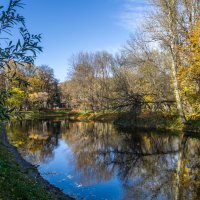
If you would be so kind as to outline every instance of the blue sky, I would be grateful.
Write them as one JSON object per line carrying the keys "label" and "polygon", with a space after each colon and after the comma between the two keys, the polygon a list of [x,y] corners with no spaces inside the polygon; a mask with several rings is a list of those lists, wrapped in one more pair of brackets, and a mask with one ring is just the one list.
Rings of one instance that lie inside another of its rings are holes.
{"label": "blue sky", "polygon": [[27,25],[31,33],[42,33],[42,45],[44,49],[42,53],[38,57],[36,61],[36,65],[46,64],[53,68],[56,76],[60,81],[64,80],[67,74],[67,70],[69,65],[69,60],[72,54],[74,54],[80,51],[89,51],[106,50],[114,54],[126,41],[129,37],[130,33],[134,31],[143,14],[145,13],[146,5],[146,0],[22,0],[26,4],[23,10],[19,12],[24,15],[26,19]]}

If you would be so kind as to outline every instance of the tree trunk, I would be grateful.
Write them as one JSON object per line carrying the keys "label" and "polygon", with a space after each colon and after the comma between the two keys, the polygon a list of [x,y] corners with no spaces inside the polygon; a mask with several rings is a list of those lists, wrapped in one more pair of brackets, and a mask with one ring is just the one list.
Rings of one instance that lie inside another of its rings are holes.
{"label": "tree trunk", "polygon": [[176,61],[173,61],[172,64],[172,70],[171,68],[172,72],[173,80],[174,88],[174,92],[177,106],[177,110],[178,110],[180,116],[183,123],[183,124],[187,124],[185,123],[187,122],[185,116],[183,109],[183,107],[179,91],[179,89],[177,77],[177,73],[176,69],[177,69]]}

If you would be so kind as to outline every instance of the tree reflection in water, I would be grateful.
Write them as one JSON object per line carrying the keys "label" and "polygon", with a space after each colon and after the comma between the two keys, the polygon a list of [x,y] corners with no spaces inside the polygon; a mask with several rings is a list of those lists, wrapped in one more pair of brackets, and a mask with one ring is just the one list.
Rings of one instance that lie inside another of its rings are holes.
{"label": "tree reflection in water", "polygon": [[43,120],[39,121],[38,120],[34,121],[28,120],[27,121],[13,122],[7,127],[7,133],[10,140],[15,146],[19,147],[20,153],[29,161],[33,164],[38,164],[42,162],[47,162],[54,157],[53,152],[53,151],[56,146],[57,146],[58,142],[58,138],[60,134],[61,125],[61,121],[47,121]]}
{"label": "tree reflection in water", "polygon": [[123,194],[119,199],[197,199],[200,194],[200,140],[194,138],[178,136],[170,134],[157,134],[153,132],[149,133],[142,132],[128,133],[116,129],[112,124],[104,123],[84,123],[78,122],[72,123],[66,120],[39,120],[37,121],[25,121],[18,123],[12,123],[8,128],[8,134],[11,141],[18,147],[23,156],[33,164],[47,163],[53,160],[55,155],[55,149],[59,148],[59,141],[64,141],[73,153],[73,159],[69,161],[69,165],[73,166],[73,176],[77,176],[80,182],[85,187],[94,187],[98,184],[103,184],[116,176],[121,183]]}

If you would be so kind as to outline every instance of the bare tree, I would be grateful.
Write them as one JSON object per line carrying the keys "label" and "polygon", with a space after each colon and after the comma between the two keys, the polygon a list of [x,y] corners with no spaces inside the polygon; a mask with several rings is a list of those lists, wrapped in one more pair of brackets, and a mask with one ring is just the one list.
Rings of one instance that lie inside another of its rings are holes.
{"label": "bare tree", "polygon": [[180,94],[179,85],[177,78],[177,70],[179,66],[178,64],[179,54],[179,46],[181,43],[184,36],[187,32],[189,26],[193,26],[194,22],[199,18],[199,0],[158,0],[153,0],[149,2],[151,2],[155,10],[149,17],[146,24],[146,31],[151,34],[151,38],[155,41],[160,42],[161,46],[168,51],[171,57],[170,61],[171,63],[171,69],[172,77],[174,88],[174,92],[178,111],[183,123],[186,124],[186,120],[184,112],[183,105]]}

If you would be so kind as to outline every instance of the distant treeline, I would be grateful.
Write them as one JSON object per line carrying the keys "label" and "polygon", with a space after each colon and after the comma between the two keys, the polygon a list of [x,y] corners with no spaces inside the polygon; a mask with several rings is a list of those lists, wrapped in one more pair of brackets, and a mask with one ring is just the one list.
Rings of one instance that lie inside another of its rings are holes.
{"label": "distant treeline", "polygon": [[131,37],[126,44],[118,54],[114,56],[105,51],[92,53],[86,52],[80,52],[72,57],[70,75],[68,80],[60,85],[62,93],[62,102],[65,102],[67,107],[74,108],[89,109],[95,111],[100,110],[111,109],[128,110],[135,114],[139,114],[143,110],[158,111],[163,111],[173,113],[178,113],[184,124],[187,120],[187,116],[195,116],[200,115],[200,2],[195,0],[183,1],[156,0],[151,2],[155,11],[146,16],[146,21],[141,29]]}
{"label": "distant treeline", "polygon": [[[0,90],[6,89],[7,93],[8,91],[11,97],[7,98],[6,105],[8,107],[14,107],[20,110],[28,110],[33,109],[31,110],[37,109],[37,110],[45,108],[52,108],[60,106],[60,95],[58,87],[58,80],[54,77],[54,73],[52,68],[45,66],[36,67],[31,64],[27,64],[19,65],[14,62],[15,61],[11,61],[5,66],[4,70],[0,71]],[[12,79],[13,76],[16,79]],[[9,70],[6,69],[9,67]],[[11,80],[13,81],[8,81]]]}
{"label": "distant treeline", "polygon": [[[121,50],[115,56],[105,51],[95,52],[81,52],[72,56],[71,63],[71,67],[68,71],[68,79],[64,82],[59,84],[55,77],[52,69],[47,66],[35,67],[33,63],[37,53],[41,51],[41,47],[38,45],[40,41],[40,35],[30,35],[25,28],[19,28],[23,39],[23,43],[19,40],[15,46],[10,40],[7,48],[1,49],[0,86],[0,116],[6,116],[11,112],[13,107],[19,110],[52,108],[61,107],[96,111],[109,109],[114,110],[128,111],[134,115],[138,115],[143,111],[162,111],[179,115],[183,123],[187,123],[188,117],[193,117],[200,116],[200,2],[196,0],[189,0],[185,1],[177,0],[170,1],[166,0],[152,0],[150,4],[153,8],[149,14],[146,14],[145,21],[130,38]],[[7,23],[8,25],[2,27],[6,30],[15,22],[24,25],[23,20],[16,15],[15,4],[11,5],[7,15],[2,15],[2,23]],[[10,14],[14,16],[14,22],[12,18],[9,18]]]}

